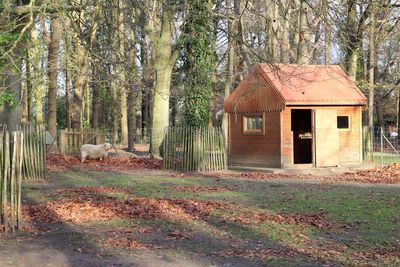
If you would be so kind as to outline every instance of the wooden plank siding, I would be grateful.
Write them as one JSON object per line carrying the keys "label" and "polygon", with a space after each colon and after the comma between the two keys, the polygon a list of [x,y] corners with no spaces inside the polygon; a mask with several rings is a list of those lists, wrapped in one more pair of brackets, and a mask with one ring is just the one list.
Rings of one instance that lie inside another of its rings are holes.
{"label": "wooden plank siding", "polygon": [[231,113],[257,113],[266,111],[269,112],[277,112],[282,111],[285,107],[284,101],[280,95],[276,93],[266,81],[260,74],[258,70],[254,70],[245,80],[244,79],[234,91],[228,100],[225,101],[224,106],[226,112]]}
{"label": "wooden plank siding", "polygon": [[229,151],[230,165],[235,166],[266,167],[280,167],[281,144],[280,127],[280,112],[265,112],[264,117],[265,135],[243,135],[243,114],[230,114],[229,119]]}
{"label": "wooden plank siding", "polygon": [[293,162],[293,134],[291,130],[291,109],[337,109],[337,116],[349,116],[350,122],[349,120],[350,128],[348,129],[339,129],[339,165],[348,165],[362,163],[362,155],[360,152],[360,148],[362,143],[361,136],[361,132],[362,130],[360,126],[362,106],[358,106],[305,106],[289,106],[280,114],[281,122],[281,150],[282,152],[281,157],[282,167],[292,167],[296,166]]}
{"label": "wooden plank siding", "polygon": [[281,167],[285,167],[293,165],[294,158],[293,151],[293,133],[291,130],[291,110],[290,108],[286,108],[285,110],[280,113],[281,129]]}
{"label": "wooden plank siding", "polygon": [[354,106],[350,107],[337,107],[338,116],[350,116],[350,121],[349,123],[351,128],[349,130],[345,129],[339,129],[339,163],[343,165],[361,163],[362,161],[362,153],[360,153],[360,148],[362,145],[362,129],[361,125],[362,107],[358,106]]}

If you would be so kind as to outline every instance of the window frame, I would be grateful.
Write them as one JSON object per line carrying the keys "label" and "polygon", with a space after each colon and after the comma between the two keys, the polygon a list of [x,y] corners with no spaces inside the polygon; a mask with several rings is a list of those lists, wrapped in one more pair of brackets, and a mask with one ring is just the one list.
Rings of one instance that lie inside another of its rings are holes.
{"label": "window frame", "polygon": [[[349,115],[337,115],[337,125],[336,125],[338,130],[343,131],[350,131],[351,129],[351,116]],[[347,117],[348,119],[348,127],[346,128],[339,128],[338,121],[339,117]]]}
{"label": "window frame", "polygon": [[[265,112],[261,113],[247,114],[243,114],[242,119],[242,135],[249,136],[256,136],[265,135]],[[247,127],[247,122],[248,118],[256,117],[260,117],[261,115],[262,121],[262,126],[260,130],[248,130]]]}

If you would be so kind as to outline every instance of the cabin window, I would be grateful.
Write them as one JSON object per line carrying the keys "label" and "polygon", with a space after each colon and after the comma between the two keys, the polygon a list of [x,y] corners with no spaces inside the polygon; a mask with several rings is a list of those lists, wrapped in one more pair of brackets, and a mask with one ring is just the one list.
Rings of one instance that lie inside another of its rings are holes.
{"label": "cabin window", "polygon": [[351,128],[349,126],[349,116],[337,116],[337,128],[340,129],[347,129]]}
{"label": "cabin window", "polygon": [[264,123],[263,114],[253,114],[251,115],[244,115],[243,118],[243,134],[246,135],[260,135],[264,134]]}

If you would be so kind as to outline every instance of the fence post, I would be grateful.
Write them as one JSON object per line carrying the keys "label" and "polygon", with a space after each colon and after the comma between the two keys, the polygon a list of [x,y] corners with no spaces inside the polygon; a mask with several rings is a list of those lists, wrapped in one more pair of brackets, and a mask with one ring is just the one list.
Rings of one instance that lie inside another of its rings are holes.
{"label": "fence post", "polygon": [[65,132],[66,132],[65,130],[61,130],[59,138],[60,139],[59,141],[60,145],[59,143],[60,147],[60,153],[64,155],[65,153]]}
{"label": "fence post", "polygon": [[380,139],[381,155],[381,166],[385,165],[384,164],[383,155],[383,129],[384,128],[380,127]]}

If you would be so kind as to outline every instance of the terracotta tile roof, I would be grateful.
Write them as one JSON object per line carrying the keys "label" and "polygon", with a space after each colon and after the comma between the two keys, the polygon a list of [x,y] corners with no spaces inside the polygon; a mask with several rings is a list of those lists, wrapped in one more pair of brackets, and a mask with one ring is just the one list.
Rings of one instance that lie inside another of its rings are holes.
{"label": "terracotta tile roof", "polygon": [[263,64],[257,64],[251,73],[238,86],[224,103],[226,112],[245,112],[278,111],[284,109],[285,105],[366,105],[367,99],[364,95],[348,77],[342,69],[336,65],[311,65],[279,64],[275,65]]}
{"label": "terracotta tile roof", "polygon": [[279,64],[275,66],[271,66],[267,64],[258,64],[261,70],[262,75],[267,79],[274,88],[283,98],[286,105],[295,104],[304,104],[327,105],[331,104],[340,105],[366,105],[367,99],[364,95],[349,78],[339,65],[302,65],[288,64],[290,65]]}

